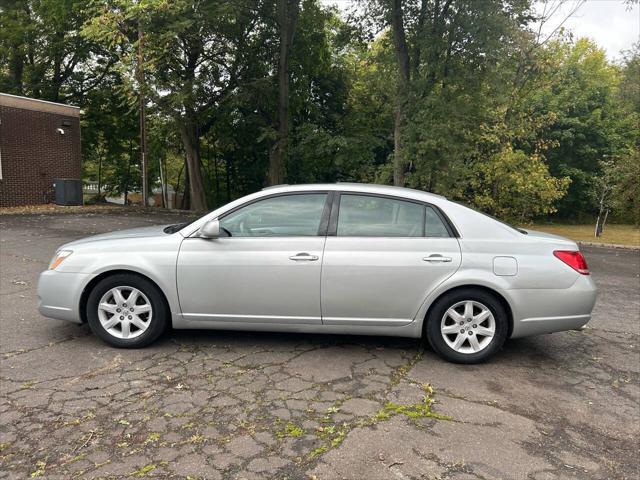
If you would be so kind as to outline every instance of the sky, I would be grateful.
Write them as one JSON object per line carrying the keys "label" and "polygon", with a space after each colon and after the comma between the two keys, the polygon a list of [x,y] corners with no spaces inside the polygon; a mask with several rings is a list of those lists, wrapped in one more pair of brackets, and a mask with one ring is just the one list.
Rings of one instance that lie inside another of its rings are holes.
{"label": "sky", "polygon": [[[590,38],[606,51],[609,60],[620,60],[622,50],[630,50],[631,46],[640,40],[640,4],[629,5],[623,0],[586,0],[574,15],[567,20],[563,25],[567,30],[573,31],[575,38],[586,37]],[[543,31],[551,32],[575,7],[580,0],[566,0],[554,17],[558,20],[548,22]],[[336,5],[343,10],[349,9],[353,4],[353,0],[321,0],[321,3],[328,5]],[[543,1],[538,1],[535,6],[536,10],[541,13],[544,7]],[[551,4],[559,0],[550,0]]]}
{"label": "sky", "polygon": [[[586,37],[590,38],[606,51],[609,60],[617,60],[621,58],[620,52],[631,48],[633,44],[639,41],[640,35],[640,8],[638,4],[630,5],[621,0],[588,0],[579,7],[578,11],[565,22],[563,26],[574,34],[575,38]],[[555,22],[551,21],[544,28],[550,33],[559,24],[576,5],[577,0],[568,0],[558,11]],[[542,2],[537,2],[536,9],[541,14],[544,7]]]}

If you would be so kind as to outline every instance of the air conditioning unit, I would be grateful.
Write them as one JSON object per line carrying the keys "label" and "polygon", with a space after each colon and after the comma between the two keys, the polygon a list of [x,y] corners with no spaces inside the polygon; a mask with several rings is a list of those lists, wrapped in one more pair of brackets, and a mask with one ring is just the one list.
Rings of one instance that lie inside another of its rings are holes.
{"label": "air conditioning unit", "polygon": [[83,205],[83,198],[82,181],[79,179],[54,179],[53,185],[55,193],[55,204],[60,205],[68,206],[75,205]]}

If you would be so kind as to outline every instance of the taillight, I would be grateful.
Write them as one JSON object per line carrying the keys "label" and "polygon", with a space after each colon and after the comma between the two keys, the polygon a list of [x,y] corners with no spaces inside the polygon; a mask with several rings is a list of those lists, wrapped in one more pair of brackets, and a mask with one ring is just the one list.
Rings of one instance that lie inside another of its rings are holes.
{"label": "taillight", "polygon": [[569,251],[557,250],[553,252],[554,256],[559,259],[582,275],[588,275],[590,274],[588,266],[585,259],[582,254],[578,251]]}

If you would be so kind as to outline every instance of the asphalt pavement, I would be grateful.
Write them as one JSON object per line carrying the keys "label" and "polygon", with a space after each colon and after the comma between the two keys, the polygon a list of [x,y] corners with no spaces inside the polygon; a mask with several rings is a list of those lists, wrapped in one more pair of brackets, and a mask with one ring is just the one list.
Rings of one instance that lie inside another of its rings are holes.
{"label": "asphalt pavement", "polygon": [[343,479],[639,479],[640,385],[640,252],[588,247],[583,249],[600,292],[593,318],[586,329],[510,341],[491,362],[471,367],[445,363],[414,339],[206,331],[170,332],[154,345],[143,350],[118,350],[101,343],[86,327],[43,318],[37,313],[36,281],[58,245],[91,234],[137,226],[181,221],[180,215],[115,209],[93,214],[0,215],[0,478],[68,478]]}

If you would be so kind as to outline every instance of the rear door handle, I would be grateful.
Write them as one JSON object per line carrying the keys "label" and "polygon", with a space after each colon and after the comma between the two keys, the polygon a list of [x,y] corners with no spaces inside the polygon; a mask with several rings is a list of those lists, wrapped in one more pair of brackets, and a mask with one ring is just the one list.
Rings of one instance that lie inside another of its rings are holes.
{"label": "rear door handle", "polygon": [[434,254],[427,257],[424,257],[423,260],[424,261],[431,263],[448,263],[452,262],[452,258],[450,257],[446,257],[439,254]]}
{"label": "rear door handle", "polygon": [[320,258],[318,256],[309,254],[310,253],[299,253],[297,254],[289,257],[290,260],[295,261],[316,261]]}

